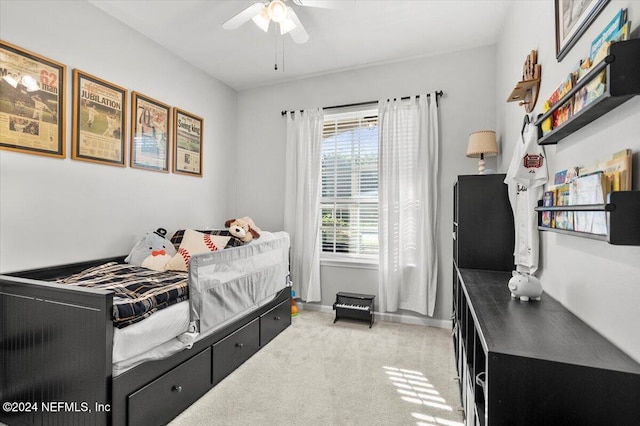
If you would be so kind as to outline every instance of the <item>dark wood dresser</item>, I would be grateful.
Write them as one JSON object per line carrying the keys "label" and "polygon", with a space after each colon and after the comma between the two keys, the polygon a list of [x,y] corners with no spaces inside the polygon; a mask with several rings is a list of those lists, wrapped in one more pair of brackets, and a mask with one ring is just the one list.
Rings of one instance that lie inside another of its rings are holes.
{"label": "dark wood dresser", "polygon": [[460,176],[454,186],[453,255],[453,341],[462,403],[466,425],[640,425],[640,365],[573,314],[545,292],[539,302],[523,302],[511,297],[507,286],[513,267],[513,220],[503,175],[474,176]]}

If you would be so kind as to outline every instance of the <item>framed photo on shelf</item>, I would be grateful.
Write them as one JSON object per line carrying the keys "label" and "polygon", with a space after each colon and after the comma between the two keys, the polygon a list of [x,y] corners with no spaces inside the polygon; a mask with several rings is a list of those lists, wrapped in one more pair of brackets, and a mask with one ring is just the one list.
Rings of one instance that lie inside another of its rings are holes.
{"label": "framed photo on shelf", "polygon": [[73,80],[72,159],[116,166],[125,167],[125,154],[126,112],[127,90],[118,86],[74,68]]}
{"label": "framed photo on shelf", "polygon": [[0,80],[0,149],[59,158],[66,158],[66,133],[65,129],[66,117],[66,65],[0,40],[0,69],[2,73]]}
{"label": "framed photo on shelf", "polygon": [[175,173],[202,177],[202,159],[203,137],[203,119],[178,108],[174,107],[173,144],[173,172]]}
{"label": "framed photo on shelf", "polygon": [[131,105],[131,126],[130,167],[169,173],[170,130],[171,107],[159,101],[133,91]]}
{"label": "framed photo on shelf", "polygon": [[591,24],[606,5],[609,0],[555,0],[555,21],[556,43],[556,58],[559,63]]}

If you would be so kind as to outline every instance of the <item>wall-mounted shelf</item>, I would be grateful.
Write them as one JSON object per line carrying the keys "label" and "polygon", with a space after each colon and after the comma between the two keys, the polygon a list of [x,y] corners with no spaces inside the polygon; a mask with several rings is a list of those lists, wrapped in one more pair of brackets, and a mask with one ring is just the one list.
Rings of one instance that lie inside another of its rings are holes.
{"label": "wall-mounted shelf", "polygon": [[539,78],[535,80],[526,80],[518,82],[511,93],[508,101],[516,101],[524,99],[526,92],[530,90],[537,85],[539,85],[540,81]]}
{"label": "wall-mounted shelf", "polygon": [[522,81],[518,82],[507,99],[507,102],[519,102],[519,106],[524,106],[527,113],[532,112],[537,101],[541,79],[541,65],[537,63],[537,51],[533,50],[527,57],[524,64],[523,69]]}
{"label": "wall-mounted shelf", "polygon": [[[640,245],[640,191],[619,191],[609,194],[609,199],[607,204],[563,206],[551,206],[547,207],[539,206],[534,209],[538,212],[538,229],[542,231],[547,231],[604,241],[614,245]],[[607,212],[607,223],[608,235],[602,235],[541,226],[542,221],[541,216],[544,211],[556,212],[559,211],[584,211]]]}
{"label": "wall-mounted shelf", "polygon": [[538,139],[538,145],[555,144],[566,137],[640,93],[640,38],[613,43],[609,48],[609,54],[584,77],[564,96],[546,112],[539,117],[535,123],[540,129],[544,120],[551,116],[556,110],[571,100],[574,95],[600,74],[604,70],[606,74],[606,87],[604,93],[574,115],[567,121]]}

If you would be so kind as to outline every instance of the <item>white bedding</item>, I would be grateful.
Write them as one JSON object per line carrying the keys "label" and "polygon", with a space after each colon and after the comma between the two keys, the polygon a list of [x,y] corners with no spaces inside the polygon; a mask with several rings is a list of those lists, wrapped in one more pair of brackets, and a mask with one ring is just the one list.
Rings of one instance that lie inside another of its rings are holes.
{"label": "white bedding", "polygon": [[112,362],[116,364],[139,355],[188,331],[189,323],[189,305],[188,301],[183,301],[156,312],[152,315],[142,321],[135,323],[123,328],[114,328],[113,345],[113,355]]}
{"label": "white bedding", "polygon": [[165,358],[177,352],[191,347],[193,343],[209,335],[240,317],[273,300],[279,290],[285,286],[288,267],[289,236],[283,232],[271,233],[263,231],[261,238],[243,246],[192,257],[190,264],[189,300],[161,310],[140,322],[121,329],[114,329],[113,346],[113,373],[114,377],[146,361]]}

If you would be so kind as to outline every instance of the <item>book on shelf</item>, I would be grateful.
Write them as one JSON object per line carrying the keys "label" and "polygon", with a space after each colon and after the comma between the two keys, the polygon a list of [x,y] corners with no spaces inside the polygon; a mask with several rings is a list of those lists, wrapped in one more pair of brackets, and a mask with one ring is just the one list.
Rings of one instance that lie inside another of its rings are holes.
{"label": "book on shelf", "polygon": [[595,55],[591,60],[594,65],[600,62],[607,56],[610,45],[615,42],[627,40],[629,38],[630,26],[631,22],[629,21],[624,24],[613,34],[608,38],[595,54]]}
{"label": "book on shelf", "polygon": [[609,157],[598,160],[595,164],[585,167],[581,167],[578,172],[580,176],[591,174],[598,171],[602,171],[607,177],[610,188],[609,191],[628,191],[632,189],[632,157],[633,153],[631,149],[627,148],[614,153]]}
{"label": "book on shelf", "polygon": [[[574,107],[573,111],[574,115],[583,109],[587,105],[588,97],[589,92],[588,87],[584,86],[575,93],[574,98]],[[589,58],[586,58],[581,64],[578,70],[578,73],[576,78],[576,82],[579,82],[589,71],[591,66],[591,62]],[[605,76],[602,74],[595,79],[600,81]],[[604,89],[604,86],[601,87]]]}
{"label": "book on shelf", "polygon": [[[592,42],[588,59],[584,60],[578,69],[576,82],[580,81],[592,68],[603,60],[608,54],[609,48],[612,43],[629,39],[631,21],[627,21],[627,9],[620,9],[613,18],[603,29]],[[606,70],[603,70],[574,95],[573,100],[573,114],[576,114],[604,94],[606,87]]]}
{"label": "book on shelf", "polygon": [[554,178],[554,185],[559,185],[569,183],[577,177],[579,172],[579,167],[571,167],[571,168],[559,171],[555,173]]}
{"label": "book on shelf", "polygon": [[[614,191],[630,191],[632,187],[632,161],[633,151],[627,148],[616,152],[609,156],[598,160],[593,165],[580,167],[572,167],[555,173],[552,185],[548,186],[543,194],[542,207],[554,206],[605,205],[608,201],[609,194]],[[570,210],[566,211],[541,211],[540,226],[603,235],[607,235],[607,213],[603,208],[599,207],[593,211]]]}
{"label": "book on shelf", "polygon": [[619,10],[611,20],[594,39],[591,44],[591,46],[589,58],[593,66],[602,60],[606,55],[609,45],[613,42],[615,37],[619,36],[620,30],[624,27],[627,22],[627,9],[624,8]]}
{"label": "book on shelf", "polygon": [[[541,226],[552,228],[555,227],[555,217],[554,212],[550,211],[543,211],[541,218]],[[555,190],[549,190],[544,192],[543,197],[543,207],[550,207],[555,205]]]}
{"label": "book on shelf", "polygon": [[[573,211],[556,211],[554,217],[555,215],[555,227],[559,229],[573,230]],[[556,187],[556,206],[566,206],[570,205],[570,200],[571,184],[563,184]]]}
{"label": "book on shelf", "polygon": [[[557,128],[570,119],[573,114],[573,99],[568,99],[557,109],[552,113],[552,128]],[[574,77],[571,72],[552,94],[549,100],[551,105],[555,104],[573,88]]]}
{"label": "book on shelf", "polygon": [[[598,171],[593,173],[579,177],[571,182],[570,195],[569,203],[573,206],[584,205],[601,205],[605,203],[608,197],[610,186],[608,180],[608,176],[602,171]],[[606,212],[604,211],[575,211],[573,221],[573,230],[579,232],[583,232],[602,235],[607,235],[607,221]]]}
{"label": "book on shelf", "polygon": [[[600,97],[605,92],[606,86],[606,70],[603,70],[600,74],[584,86],[578,94],[580,95],[576,103],[576,99],[574,96],[574,113],[576,113]],[[589,59],[592,67],[602,61],[608,54],[609,46],[613,43],[617,41],[627,40],[629,36],[630,22],[626,22],[612,37],[605,41],[598,52],[596,52],[594,57]]]}

